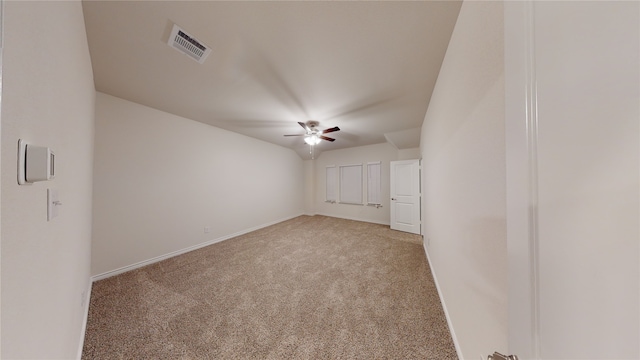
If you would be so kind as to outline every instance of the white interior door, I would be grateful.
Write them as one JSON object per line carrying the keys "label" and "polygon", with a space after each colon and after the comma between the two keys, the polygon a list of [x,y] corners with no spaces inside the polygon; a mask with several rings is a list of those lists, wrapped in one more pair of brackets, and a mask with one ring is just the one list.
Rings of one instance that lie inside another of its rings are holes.
{"label": "white interior door", "polygon": [[420,217],[420,171],[419,160],[405,160],[403,161],[392,161],[390,164],[390,188],[391,201],[390,222],[391,229],[403,231],[417,234],[421,234]]}
{"label": "white interior door", "polygon": [[505,2],[505,79],[507,179],[508,321],[509,352],[526,359],[640,359],[639,231],[639,174],[640,62],[640,7],[638,2],[519,2]]}

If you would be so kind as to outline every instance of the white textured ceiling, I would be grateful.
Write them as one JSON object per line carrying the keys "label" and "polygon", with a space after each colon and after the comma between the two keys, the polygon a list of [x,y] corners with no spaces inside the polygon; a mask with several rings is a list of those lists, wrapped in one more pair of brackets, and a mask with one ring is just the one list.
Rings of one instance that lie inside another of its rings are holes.
{"label": "white textured ceiling", "polygon": [[[328,134],[337,140],[333,143],[322,141],[315,152],[380,143],[390,140],[397,148],[418,147],[419,136],[415,134],[421,126],[460,7],[460,1],[385,1],[381,2],[301,1],[272,2],[214,1],[83,1],[83,7],[96,87],[99,91],[167,112],[293,149],[304,158],[309,158],[309,148],[300,137],[286,137],[282,135],[304,133],[297,121],[319,120],[321,129],[338,126],[342,131]],[[213,50],[203,65],[168,46],[166,42],[174,22]]]}

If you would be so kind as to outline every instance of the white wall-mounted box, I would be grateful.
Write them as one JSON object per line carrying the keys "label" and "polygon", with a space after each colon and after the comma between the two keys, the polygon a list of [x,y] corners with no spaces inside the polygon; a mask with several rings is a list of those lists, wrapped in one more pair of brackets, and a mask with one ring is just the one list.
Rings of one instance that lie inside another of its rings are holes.
{"label": "white wall-mounted box", "polygon": [[21,184],[50,180],[55,177],[55,153],[49,149],[51,148],[26,144],[23,140],[19,140],[18,167],[18,183]]}

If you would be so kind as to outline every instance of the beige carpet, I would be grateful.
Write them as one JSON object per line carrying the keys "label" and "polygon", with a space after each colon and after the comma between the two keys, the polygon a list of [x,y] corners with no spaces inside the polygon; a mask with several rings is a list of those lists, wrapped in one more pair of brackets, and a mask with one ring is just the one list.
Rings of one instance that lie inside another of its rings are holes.
{"label": "beige carpet", "polygon": [[93,285],[83,359],[456,359],[456,354],[434,283],[423,250],[420,236],[390,230],[387,226],[320,216],[303,216],[98,282]]}

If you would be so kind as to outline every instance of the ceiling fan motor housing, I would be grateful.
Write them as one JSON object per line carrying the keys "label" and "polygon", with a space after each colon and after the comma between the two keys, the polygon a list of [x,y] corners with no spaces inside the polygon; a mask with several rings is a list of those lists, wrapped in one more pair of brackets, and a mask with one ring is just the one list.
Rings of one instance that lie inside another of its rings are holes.
{"label": "ceiling fan motor housing", "polygon": [[315,130],[319,124],[319,122],[314,120],[308,120],[306,124],[311,130]]}

